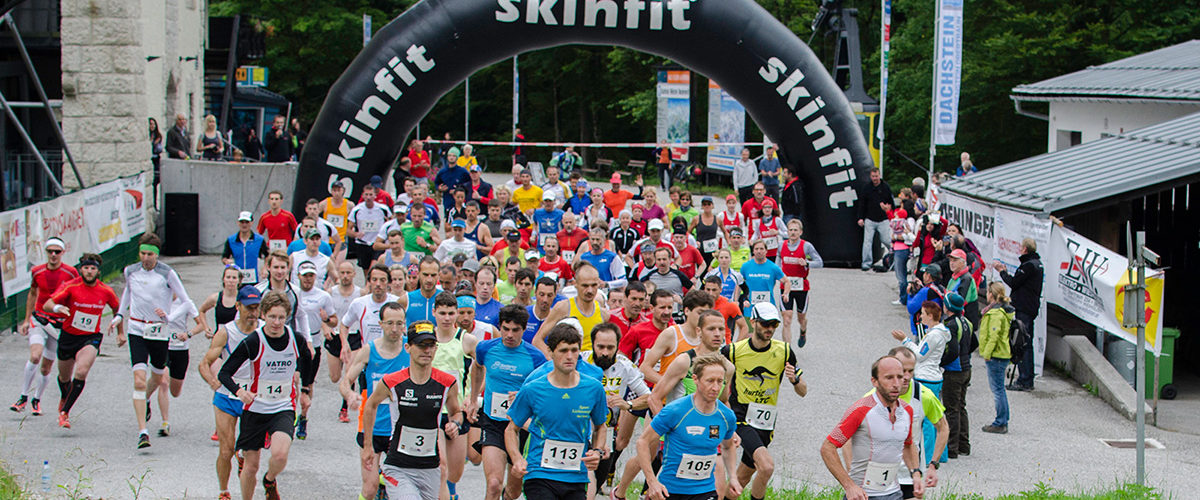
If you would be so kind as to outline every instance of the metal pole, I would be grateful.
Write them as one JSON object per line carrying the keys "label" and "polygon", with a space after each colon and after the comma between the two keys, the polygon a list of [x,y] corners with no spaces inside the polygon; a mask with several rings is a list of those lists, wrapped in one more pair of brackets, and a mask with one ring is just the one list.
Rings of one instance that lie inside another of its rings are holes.
{"label": "metal pole", "polygon": [[520,83],[519,79],[518,56],[513,56],[513,95],[512,124],[512,128],[514,132],[519,123],[519,93]]}
{"label": "metal pole", "polygon": [[[17,117],[5,98],[0,92],[0,106],[2,106],[8,118],[16,125],[16,129],[26,144],[32,152],[39,165],[45,172],[50,183],[55,189],[57,194],[61,195],[66,192],[60,182],[56,179],[53,172],[46,163],[40,152]],[[82,181],[80,184],[83,187]]]}
{"label": "metal pole", "polygon": [[63,146],[64,153],[75,177],[81,188],[86,187],[77,168],[58,120],[50,106],[50,102],[17,28],[10,14],[4,13],[4,20],[8,25],[27,70],[31,76],[36,90],[43,105],[56,136]]}
{"label": "metal pole", "polygon": [[465,81],[464,116],[465,114],[464,137],[464,141],[470,141],[470,90],[469,77],[467,77]]}
{"label": "metal pole", "polygon": [[1145,368],[1145,316],[1140,312],[1145,310],[1144,294],[1145,286],[1145,264],[1143,260],[1143,250],[1145,238],[1145,231],[1137,231],[1136,239],[1130,249],[1131,255],[1130,265],[1136,269],[1137,277],[1136,285],[1126,289],[1126,295],[1133,293],[1133,302],[1136,307],[1133,311],[1125,311],[1136,317],[1137,335],[1135,363],[1136,415],[1136,479],[1139,486],[1145,486]]}
{"label": "metal pole", "polygon": [[930,114],[929,156],[927,185],[933,186],[934,162],[936,154],[936,114],[937,92],[937,63],[938,57],[937,38],[939,26],[939,17],[941,10],[941,0],[937,0],[933,17],[934,21],[933,43],[931,65],[931,91]]}

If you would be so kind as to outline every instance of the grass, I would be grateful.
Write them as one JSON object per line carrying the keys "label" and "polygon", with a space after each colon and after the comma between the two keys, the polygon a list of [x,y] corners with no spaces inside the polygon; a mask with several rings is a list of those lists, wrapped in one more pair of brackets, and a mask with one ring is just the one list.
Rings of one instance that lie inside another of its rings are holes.
{"label": "grass", "polygon": [[[1161,499],[1165,497],[1154,488],[1144,487],[1129,483],[1115,483],[1112,489],[1103,489],[1086,492],[1070,493],[1040,482],[1032,488],[1018,493],[995,496],[987,496],[975,493],[960,493],[938,488],[927,490],[924,498],[928,500],[1106,500],[1130,500]],[[804,484],[789,487],[769,487],[765,498],[776,500],[839,500],[844,497],[841,488],[829,488]],[[628,491],[626,499],[639,499],[641,488],[640,482],[635,482]],[[750,496],[747,489],[738,500],[748,500]]]}
{"label": "grass", "polygon": [[31,499],[31,495],[22,488],[16,477],[9,470],[7,463],[0,461],[0,498],[18,500]]}

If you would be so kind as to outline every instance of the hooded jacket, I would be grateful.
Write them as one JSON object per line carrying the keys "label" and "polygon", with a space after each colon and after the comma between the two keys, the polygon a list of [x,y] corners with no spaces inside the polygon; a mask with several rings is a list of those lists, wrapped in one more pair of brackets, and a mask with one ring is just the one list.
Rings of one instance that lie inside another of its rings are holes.
{"label": "hooded jacket", "polygon": [[1015,309],[1009,305],[991,305],[983,314],[978,332],[980,345],[979,350],[980,355],[986,360],[993,359],[1007,360],[1011,358],[1009,331],[1010,325],[1015,317]]}

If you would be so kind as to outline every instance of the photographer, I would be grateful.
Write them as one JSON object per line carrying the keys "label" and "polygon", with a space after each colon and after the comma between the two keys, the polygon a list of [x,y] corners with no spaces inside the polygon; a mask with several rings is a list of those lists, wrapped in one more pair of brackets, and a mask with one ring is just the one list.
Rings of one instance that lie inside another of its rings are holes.
{"label": "photographer", "polygon": [[941,268],[934,263],[921,268],[921,281],[914,280],[910,281],[907,287],[908,300],[907,307],[910,317],[910,329],[913,335],[918,339],[923,337],[924,327],[917,317],[922,305],[926,301],[932,301],[940,305],[943,304],[943,299],[945,295],[945,290],[939,283],[942,276]]}
{"label": "photographer", "polygon": [[273,126],[263,138],[263,143],[266,154],[266,162],[279,163],[290,161],[292,154],[292,144],[291,135],[286,129],[286,118],[282,115],[276,115],[273,122]]}

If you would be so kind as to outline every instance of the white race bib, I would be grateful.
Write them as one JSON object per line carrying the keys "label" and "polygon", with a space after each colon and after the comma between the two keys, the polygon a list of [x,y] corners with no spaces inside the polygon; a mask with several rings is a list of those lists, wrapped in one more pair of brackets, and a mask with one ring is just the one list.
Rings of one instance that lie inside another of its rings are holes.
{"label": "white race bib", "polygon": [[769,302],[771,297],[771,292],[767,291],[759,291],[757,292],[751,292],[750,295],[752,304],[762,303]]}
{"label": "white race bib", "polygon": [[541,461],[541,467],[554,470],[575,471],[579,471],[584,452],[584,444],[578,443],[566,442],[547,439],[543,446]]}
{"label": "white race bib", "polygon": [[763,239],[765,245],[768,250],[773,250],[779,248],[779,241],[778,237],[773,235],[774,236],[768,236]]}
{"label": "white race bib", "polygon": [[342,215],[337,215],[329,214],[326,216],[326,220],[335,227],[340,228],[344,226],[345,220]]}
{"label": "white race bib", "polygon": [[437,429],[419,429],[406,426],[402,426],[400,433],[397,449],[406,455],[416,457],[430,457],[435,456],[436,452],[437,436]]}
{"label": "white race bib", "polygon": [[146,340],[165,340],[169,339],[170,335],[165,323],[150,323],[145,325],[142,331],[142,337]]}
{"label": "white race bib", "polygon": [[567,262],[571,262],[574,261],[575,253],[576,252],[572,250],[562,251],[562,256]]}
{"label": "white race bib", "polygon": [[546,241],[557,236],[553,233],[539,233],[538,240],[539,246],[543,246]]}
{"label": "white race bib", "polygon": [[881,463],[870,461],[867,466],[862,487],[867,492],[880,492],[888,490],[896,486],[898,473],[901,468],[901,464],[897,463]]}
{"label": "white race bib", "polygon": [[675,475],[678,479],[699,480],[703,480],[712,478],[713,468],[717,459],[717,454],[707,455],[699,455],[683,454],[678,468]]}
{"label": "white race bib", "polygon": [[[100,315],[96,314],[89,314],[78,311],[76,311],[72,320],[71,325],[74,328],[86,332],[96,332],[99,324]],[[49,331],[54,330],[53,328],[46,328],[45,330]]]}
{"label": "white race bib", "polygon": [[239,273],[241,277],[241,284],[253,284],[257,283],[256,269],[239,269]]}
{"label": "white race bib", "polygon": [[[234,377],[233,380],[240,390],[245,390],[249,391],[252,383],[252,379],[248,378],[240,378]],[[233,396],[236,397],[236,392]]]}
{"label": "white race bib", "polygon": [[774,405],[755,403],[749,403],[746,416],[746,421],[749,426],[757,429],[770,431],[774,429],[777,416],[777,407]]}
{"label": "white race bib", "polygon": [[494,392],[492,396],[489,414],[493,419],[502,420],[507,419],[507,414],[510,404],[507,393],[499,392]]}
{"label": "white race bib", "polygon": [[260,383],[257,398],[263,402],[274,403],[290,399],[291,395],[291,380],[283,380],[277,381],[260,379]]}
{"label": "white race bib", "polygon": [[360,221],[359,226],[360,231],[368,233],[372,233],[376,232],[379,226],[379,222],[372,220],[365,221]]}
{"label": "white race bib", "polygon": [[714,239],[706,240],[702,242],[702,251],[705,253],[712,253],[718,250],[718,246],[719,240],[715,238]]}
{"label": "white race bib", "polygon": [[276,251],[286,250],[288,244],[286,240],[278,239],[269,240],[269,250],[273,252]]}
{"label": "white race bib", "polygon": [[797,277],[788,277],[789,284],[792,291],[802,291],[803,287],[803,278]]}

